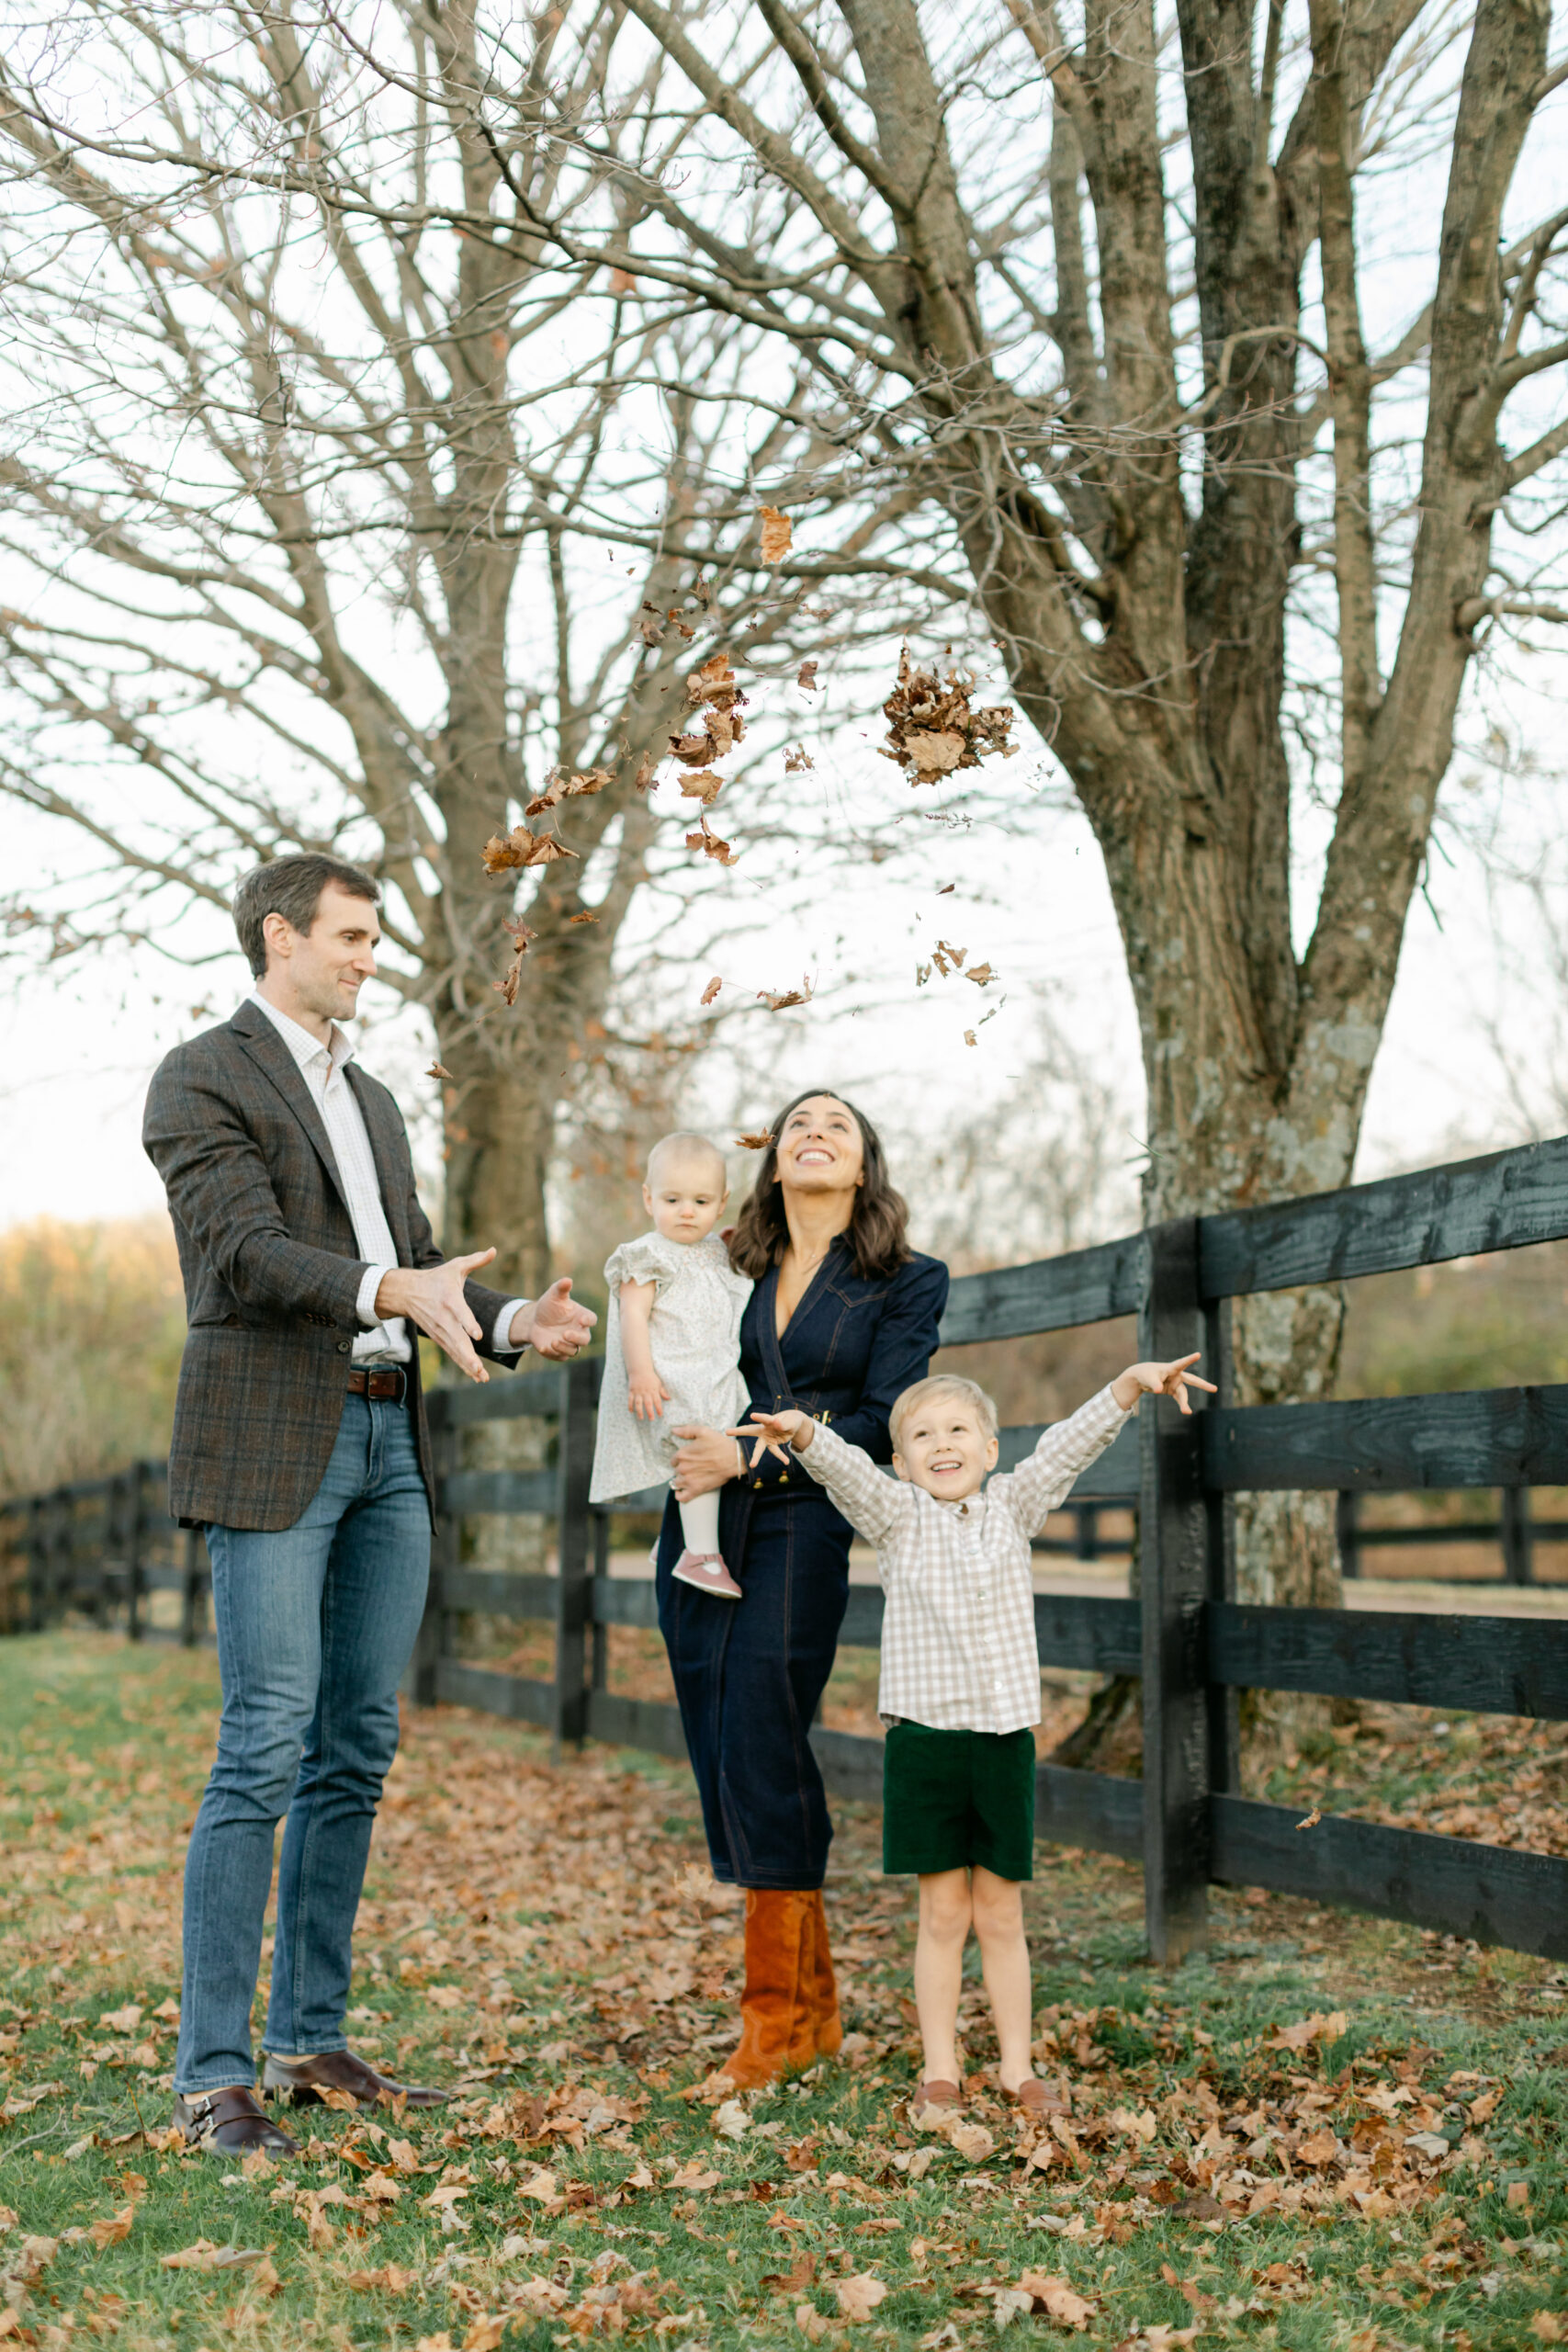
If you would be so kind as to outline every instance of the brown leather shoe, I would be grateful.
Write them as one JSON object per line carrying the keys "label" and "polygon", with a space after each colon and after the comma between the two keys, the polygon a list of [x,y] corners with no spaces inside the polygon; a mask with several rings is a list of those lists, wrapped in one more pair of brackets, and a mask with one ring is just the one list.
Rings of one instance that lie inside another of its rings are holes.
{"label": "brown leather shoe", "polygon": [[918,2131],[941,2130],[944,2124],[959,2117],[963,2110],[963,2093],[959,2084],[941,2078],[931,2078],[919,2084],[909,2105],[908,2115],[911,2125]]}
{"label": "brown leather shoe", "polygon": [[175,2097],[173,2120],[188,2145],[214,2154],[233,2155],[263,2150],[271,2156],[291,2157],[300,2154],[298,2143],[271,2120],[252,2089],[235,2086],[209,2094]]}
{"label": "brown leather shoe", "polygon": [[261,2088],[269,2096],[290,2100],[297,2106],[321,2103],[324,2091],[336,2090],[347,2093],[362,2105],[389,2104],[400,2098],[412,2108],[431,2108],[446,2103],[449,2094],[433,2087],[403,2086],[382,2075],[355,2053],[345,2049],[290,2062],[267,2054],[265,2059]]}
{"label": "brown leather shoe", "polygon": [[1066,2100],[1038,2077],[1029,2076],[1014,2091],[999,2086],[1003,2100],[1021,2109],[1032,2120],[1043,2120],[1052,2115],[1065,2115],[1068,2112]]}

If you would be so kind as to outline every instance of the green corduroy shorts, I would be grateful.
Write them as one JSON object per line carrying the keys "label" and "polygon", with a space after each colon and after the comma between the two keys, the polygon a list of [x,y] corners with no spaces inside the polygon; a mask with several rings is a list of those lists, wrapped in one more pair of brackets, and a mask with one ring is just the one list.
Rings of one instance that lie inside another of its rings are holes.
{"label": "green corduroy shorts", "polygon": [[1026,1728],[1002,1735],[965,1730],[941,1730],[904,1722],[890,1727],[886,1739],[884,1776],[884,1871],[888,1874],[928,1874],[977,1865],[1008,1881],[1032,1880],[1036,1757],[1032,1730]]}

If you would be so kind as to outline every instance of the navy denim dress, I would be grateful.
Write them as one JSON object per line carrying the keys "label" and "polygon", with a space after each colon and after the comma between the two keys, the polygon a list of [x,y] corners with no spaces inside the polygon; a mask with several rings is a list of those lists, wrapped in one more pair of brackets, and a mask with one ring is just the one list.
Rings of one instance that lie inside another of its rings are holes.
{"label": "navy denim dress", "polygon": [[[765,1456],[756,1471],[721,1489],[720,1533],[724,1556],[745,1590],[740,1601],[721,1600],[672,1579],[682,1545],[679,1514],[671,1498],[661,1532],[658,1572],[660,1621],[670,1658],[716,1879],[752,1888],[812,1890],[822,1884],[832,1832],[821,1777],[807,1736],[833,1662],[847,1598],[851,1527],[800,1464]],[[883,1464],[891,1459],[887,1413],[901,1390],[927,1374],[949,1285],[943,1263],[919,1255],[889,1277],[860,1277],[846,1239],[837,1238],[780,1339],[775,1327],[776,1270],[758,1283],[742,1321],[740,1367],[755,1408],[795,1407],[821,1419]]]}

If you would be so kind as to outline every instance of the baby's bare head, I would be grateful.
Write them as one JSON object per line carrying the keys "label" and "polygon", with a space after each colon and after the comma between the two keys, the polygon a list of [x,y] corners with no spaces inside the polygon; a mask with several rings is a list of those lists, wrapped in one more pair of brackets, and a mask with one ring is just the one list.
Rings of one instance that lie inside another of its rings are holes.
{"label": "baby's bare head", "polygon": [[678,1132],[660,1139],[649,1154],[643,1198],[659,1233],[685,1244],[700,1240],[712,1231],[728,1195],[724,1156],[710,1139],[696,1133]]}

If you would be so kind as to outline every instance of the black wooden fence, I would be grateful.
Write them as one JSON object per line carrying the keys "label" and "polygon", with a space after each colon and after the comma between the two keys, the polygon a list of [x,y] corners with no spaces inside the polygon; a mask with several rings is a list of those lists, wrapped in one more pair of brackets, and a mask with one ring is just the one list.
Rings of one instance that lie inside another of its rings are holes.
{"label": "black wooden fence", "polygon": [[[1513,1618],[1256,1607],[1235,1601],[1232,1498],[1240,1491],[1314,1489],[1344,1494],[1568,1485],[1568,1385],[1245,1408],[1230,1402],[1229,1303],[1234,1297],[1359,1277],[1568,1237],[1568,1138],[1276,1206],[1175,1222],[1092,1250],[955,1280],[942,1333],[944,1346],[1023,1336],[1138,1314],[1142,1352],[1167,1358],[1201,1347],[1220,1393],[1186,1420],[1168,1400],[1148,1404],[1075,1490],[1075,1500],[1138,1508],[1141,1598],[1038,1597],[1041,1657],[1052,1666],[1143,1678],[1144,1779],[1039,1767],[1037,1827],[1044,1839],[1142,1860],[1150,1949],[1167,1963],[1202,1945],[1209,1883],[1262,1886],[1556,1958],[1568,1958],[1568,1860],[1338,1816],[1303,1831],[1298,1812],[1238,1794],[1236,1695],[1247,1687],[1562,1719],[1568,1716],[1568,1625]],[[613,1627],[656,1625],[653,1584],[607,1574],[608,1517],[587,1503],[599,1364],[592,1359],[432,1398],[443,1504],[428,1610],[410,1678],[413,1693],[540,1724],[562,1743],[592,1737],[680,1758],[685,1753],[675,1708],[609,1690],[605,1645]],[[557,1574],[524,1575],[465,1565],[462,1523],[475,1514],[546,1514],[557,1526]],[[554,1625],[554,1672],[547,1680],[504,1673],[456,1655],[459,1619],[471,1612]],[[480,1422],[536,1416],[553,1423],[548,1468],[525,1472],[460,1467],[461,1431]],[[818,1727],[812,1736],[829,1785],[843,1795],[878,1796],[881,1743]],[[877,1646],[884,1602],[879,1589],[852,1587],[842,1642]],[[1022,1458],[1041,1432],[1030,1426],[1003,1431],[1002,1466]],[[188,1560],[164,1572],[185,1576],[187,1617],[198,1607],[198,1568]]]}

